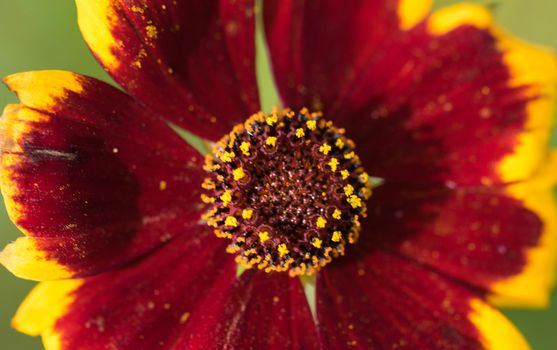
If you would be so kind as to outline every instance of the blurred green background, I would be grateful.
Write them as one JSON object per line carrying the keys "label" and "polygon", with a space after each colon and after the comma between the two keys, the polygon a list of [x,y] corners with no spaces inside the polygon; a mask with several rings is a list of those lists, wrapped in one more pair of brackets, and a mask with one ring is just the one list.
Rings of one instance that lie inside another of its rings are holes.
{"label": "blurred green background", "polygon": [[[16,72],[41,69],[64,69],[94,76],[106,80],[110,80],[106,73],[97,65],[81,38],[76,22],[75,6],[73,0],[0,0],[0,77]],[[513,33],[534,42],[557,48],[557,0],[500,0],[483,2],[495,5],[495,12],[501,24]],[[0,267],[0,348],[8,350],[27,350],[42,349],[39,340],[18,334],[9,327],[11,317],[33,283],[15,278],[4,269]],[[540,311],[513,311],[505,311],[526,335],[535,350],[557,350],[557,293],[554,293],[552,309]],[[0,247],[19,236],[18,231],[10,222],[3,208],[0,208]],[[15,97],[3,86],[0,90],[0,106],[17,101]],[[443,6],[457,1],[438,0],[436,6]]]}

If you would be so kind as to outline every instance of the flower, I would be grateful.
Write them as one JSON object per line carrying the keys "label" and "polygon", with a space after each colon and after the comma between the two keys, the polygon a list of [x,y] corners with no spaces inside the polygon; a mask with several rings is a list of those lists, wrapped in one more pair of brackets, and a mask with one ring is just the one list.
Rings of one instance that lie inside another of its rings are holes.
{"label": "flower", "polygon": [[[477,5],[457,5],[430,14],[429,1],[266,1],[262,10],[270,57],[284,108],[262,114],[255,71],[255,1],[149,1],[77,0],[80,28],[96,58],[126,92],[89,77],[62,71],[28,72],[7,77],[4,82],[19,95],[20,104],[7,106],[2,117],[1,189],[11,218],[25,234],[0,252],[0,262],[17,276],[42,281],[21,305],[12,324],[23,333],[42,336],[47,349],[343,349],[347,348],[476,349],[525,349],[529,346],[517,330],[491,305],[544,306],[554,281],[557,211],[551,191],[556,181],[557,155],[547,150],[557,78],[557,62],[552,54],[512,38],[496,27],[488,10]],[[214,151],[205,158],[174,132],[175,125],[215,143]]]}

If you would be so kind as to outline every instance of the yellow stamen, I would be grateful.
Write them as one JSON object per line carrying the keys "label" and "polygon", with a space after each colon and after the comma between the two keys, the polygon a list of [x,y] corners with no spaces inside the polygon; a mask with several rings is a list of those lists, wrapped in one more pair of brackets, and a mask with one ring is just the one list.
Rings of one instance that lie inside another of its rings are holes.
{"label": "yellow stamen", "polygon": [[362,172],[364,173],[360,174],[359,179],[362,183],[367,183],[369,180],[369,176],[366,172]]}
{"label": "yellow stamen", "polygon": [[309,120],[306,122],[306,126],[307,126],[309,130],[316,130],[317,126],[317,122],[314,120]]}
{"label": "yellow stamen", "polygon": [[347,201],[352,207],[353,209],[358,208],[362,206],[362,200],[358,197],[355,195],[351,195],[347,200]]}
{"label": "yellow stamen", "polygon": [[289,252],[288,248],[287,248],[286,244],[282,243],[278,245],[278,250],[280,257],[282,257],[288,254]]}
{"label": "yellow stamen", "polygon": [[372,190],[368,188],[364,187],[360,189],[360,193],[365,199],[369,199],[370,198],[372,194]]}
{"label": "yellow stamen", "polygon": [[349,197],[354,193],[354,187],[352,185],[348,184],[343,188],[343,189],[346,196]]}
{"label": "yellow stamen", "polygon": [[341,175],[343,180],[347,179],[349,177],[350,173],[348,170],[345,169],[341,171]]}
{"label": "yellow stamen", "polygon": [[274,125],[278,120],[277,114],[275,113],[272,114],[266,117],[266,123],[270,126]]}
{"label": "yellow stamen", "polygon": [[267,138],[265,143],[267,143],[265,144],[273,147],[276,146],[277,137],[271,136]]}
{"label": "yellow stamen", "polygon": [[233,152],[225,152],[220,155],[220,159],[224,162],[231,162],[234,157],[235,157],[235,153]]}
{"label": "yellow stamen", "polygon": [[342,233],[339,231],[335,231],[333,232],[332,241],[335,242],[339,242],[342,238]]}
{"label": "yellow stamen", "polygon": [[314,238],[312,242],[312,245],[316,248],[321,248],[323,240],[322,242],[322,240],[318,238]]}
{"label": "yellow stamen", "polygon": [[335,143],[336,146],[340,149],[344,148],[345,143],[344,142],[341,138],[338,138]]}
{"label": "yellow stamen", "polygon": [[325,228],[326,224],[327,224],[327,220],[324,218],[320,216],[316,221],[316,226],[319,228]]}
{"label": "yellow stamen", "polygon": [[305,136],[305,133],[303,129],[302,128],[298,128],[296,131],[296,136],[299,138],[301,138]]}
{"label": "yellow stamen", "polygon": [[244,171],[242,167],[240,167],[238,168],[233,170],[233,176],[236,181],[237,181],[245,177],[246,176]]}
{"label": "yellow stamen", "polygon": [[250,156],[250,152],[249,152],[251,144],[245,141],[241,143],[240,148],[241,151],[244,155],[249,156]]}
{"label": "yellow stamen", "polygon": [[356,154],[352,151],[353,152],[346,153],[344,156],[345,159],[352,159],[355,155]]}
{"label": "yellow stamen", "polygon": [[231,202],[232,198],[231,192],[230,190],[226,190],[220,197],[221,201],[223,202],[223,206],[225,206],[225,207]]}
{"label": "yellow stamen", "polygon": [[230,227],[237,227],[238,223],[236,218],[232,216],[227,216],[225,220],[225,226]]}
{"label": "yellow stamen", "polygon": [[326,143],[324,143],[324,144],[320,146],[319,151],[324,154],[327,155],[328,155],[328,154],[332,148],[331,147],[331,146]]}
{"label": "yellow stamen", "polygon": [[341,219],[341,215],[342,213],[339,209],[335,209],[332,215],[335,219],[339,220]]}
{"label": "yellow stamen", "polygon": [[269,239],[269,232],[265,231],[261,232],[260,232],[258,236],[259,236],[260,242],[263,243]]}
{"label": "yellow stamen", "polygon": [[337,169],[338,164],[339,166],[339,161],[335,158],[331,158],[328,164],[333,172],[335,172]]}
{"label": "yellow stamen", "polygon": [[253,214],[253,210],[249,209],[244,209],[242,212],[242,217],[247,220],[251,219]]}

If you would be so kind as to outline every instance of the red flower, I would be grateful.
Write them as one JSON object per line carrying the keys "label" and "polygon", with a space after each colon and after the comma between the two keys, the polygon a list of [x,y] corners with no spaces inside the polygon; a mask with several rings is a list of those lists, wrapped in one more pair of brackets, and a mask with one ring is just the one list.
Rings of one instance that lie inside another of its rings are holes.
{"label": "red flower", "polygon": [[[1,187],[11,218],[26,235],[4,248],[0,261],[17,276],[42,281],[19,309],[13,326],[29,335],[42,335],[47,349],[481,349],[526,349],[526,341],[492,305],[545,306],[553,281],[557,241],[557,208],[551,191],[557,172],[557,157],[547,151],[557,76],[557,62],[552,54],[511,38],[495,27],[487,9],[463,4],[429,15],[429,1],[391,0],[359,1],[267,0],[262,8],[269,51],[282,103],[294,110],[254,116],[242,127],[232,128],[260,110],[255,69],[255,0],[77,1],[80,27],[95,56],[126,93],[95,79],[68,72],[48,71],[17,74],[4,79],[22,103],[6,107],[2,121]],[[203,171],[203,157],[172,130],[170,122],[212,142],[221,139]],[[364,171],[383,180],[368,201],[370,184]],[[235,259],[250,268],[237,276]],[[305,291],[297,275],[309,274]]]}

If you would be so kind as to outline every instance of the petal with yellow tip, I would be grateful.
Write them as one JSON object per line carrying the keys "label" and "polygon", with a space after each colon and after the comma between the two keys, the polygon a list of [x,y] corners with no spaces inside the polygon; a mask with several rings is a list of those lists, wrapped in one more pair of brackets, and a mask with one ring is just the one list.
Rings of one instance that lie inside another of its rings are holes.
{"label": "petal with yellow tip", "polygon": [[[255,0],[244,0],[214,4],[208,1],[197,4],[188,1],[176,1],[166,0],[156,1],[76,0],[79,27],[84,38],[94,55],[116,82],[150,109],[177,125],[200,136],[213,141],[217,140],[235,124],[260,109],[255,71]],[[200,21],[204,23],[203,28],[194,26]]]}
{"label": "petal with yellow tip", "polygon": [[198,221],[202,208],[199,186],[203,179],[202,160],[197,151],[183,141],[164,121],[154,117],[130,97],[106,83],[73,73],[57,71],[39,71],[17,74],[7,77],[5,81],[21,100],[20,105],[7,105],[0,121],[0,129],[2,142],[0,156],[0,187],[10,218],[26,236],[7,246],[1,254],[1,262],[16,275],[33,280],[46,280],[93,275],[119,266],[146,254],[172,238],[187,225]]}
{"label": "petal with yellow tip", "polygon": [[61,281],[40,282],[30,293],[19,307],[12,321],[12,326],[19,331],[28,335],[35,336],[43,334],[46,331],[53,328],[57,320],[65,314],[68,308],[74,300],[76,291],[84,282],[81,280],[65,280]]}
{"label": "petal with yellow tip", "polygon": [[531,350],[530,346],[524,337],[516,327],[500,312],[485,302],[479,299],[473,299],[470,301],[471,311],[468,317],[473,324],[477,327],[480,333],[480,338],[484,349],[489,350],[506,350],[510,349],[517,350]]}
{"label": "petal with yellow tip", "polygon": [[[357,264],[343,264],[331,269],[324,269],[317,280],[316,292],[317,320],[321,334],[327,334],[326,341],[330,348],[344,349],[353,346],[363,349],[407,347],[413,349],[474,349],[505,350],[509,349],[526,350],[531,349],[522,335],[501,313],[490,306],[470,289],[449,279],[433,270],[395,254],[380,252],[365,255]],[[366,288],[354,288],[354,284]],[[374,315],[366,318],[362,315]]]}
{"label": "petal with yellow tip", "polygon": [[423,20],[431,10],[433,4],[433,0],[398,0],[398,13],[400,20],[400,25],[402,29],[406,30],[410,29],[417,24]]}
{"label": "petal with yellow tip", "polygon": [[557,202],[553,190],[557,182],[557,151],[552,151],[545,161],[543,166],[532,179],[525,182],[512,185],[507,188],[509,195],[522,201],[525,207],[537,215],[542,225],[539,237],[534,245],[524,248],[525,260],[524,265],[517,274],[497,281],[490,288],[491,295],[490,300],[497,305],[505,307],[534,307],[543,308],[549,306],[551,293],[555,283],[557,264]]}
{"label": "petal with yellow tip", "polygon": [[[12,323],[17,330],[33,336],[40,335],[47,350],[100,349],[109,349],[115,345],[119,349],[154,349],[163,344],[176,343],[183,334],[184,328],[193,326],[209,314],[213,314],[209,305],[216,306],[218,290],[232,290],[236,282],[236,265],[230,255],[224,253],[225,244],[213,235],[208,228],[200,226],[194,234],[182,235],[152,254],[123,268],[114,270],[94,277],[78,280],[53,281],[40,283],[28,296],[17,311]],[[231,306],[232,301],[227,297],[221,301]],[[207,296],[212,302],[204,303]]]}

